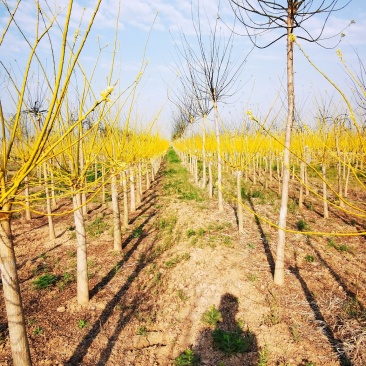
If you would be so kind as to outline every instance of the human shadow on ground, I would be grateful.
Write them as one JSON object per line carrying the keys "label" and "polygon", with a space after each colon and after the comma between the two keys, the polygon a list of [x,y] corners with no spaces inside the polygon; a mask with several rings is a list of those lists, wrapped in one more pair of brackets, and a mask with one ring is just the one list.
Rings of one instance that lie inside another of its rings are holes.
{"label": "human shadow on ground", "polygon": [[341,365],[351,365],[351,361],[347,356],[345,352],[343,342],[335,338],[334,334],[331,328],[327,323],[319,307],[316,299],[313,294],[308,287],[306,282],[300,273],[299,269],[296,265],[289,268],[290,272],[298,279],[305,295],[307,301],[314,314],[316,320],[321,327],[324,335],[327,337],[328,341],[337,355]]}
{"label": "human shadow on ground", "polygon": [[253,333],[248,330],[242,329],[243,326],[237,321],[236,317],[238,310],[238,298],[231,293],[226,293],[221,296],[219,307],[217,310],[212,307],[209,311],[208,319],[220,319],[213,328],[205,328],[199,335],[196,343],[190,351],[184,351],[179,357],[183,360],[190,352],[196,364],[213,365],[225,364],[226,366],[235,365],[251,366],[258,365],[258,349],[256,337]]}
{"label": "human shadow on ground", "polygon": [[252,210],[255,213],[254,217],[258,230],[260,234],[263,245],[267,259],[271,272],[272,276],[274,276],[275,264],[274,258],[272,254],[272,252],[270,248],[269,243],[263,229],[259,219],[256,214],[256,210],[252,200],[249,196],[248,201]]}

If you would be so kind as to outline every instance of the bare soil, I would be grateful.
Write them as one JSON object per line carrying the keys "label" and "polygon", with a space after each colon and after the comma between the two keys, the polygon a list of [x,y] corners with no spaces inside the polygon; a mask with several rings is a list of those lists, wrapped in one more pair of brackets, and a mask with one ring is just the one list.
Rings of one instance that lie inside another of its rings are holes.
{"label": "bare soil", "polygon": [[[361,236],[337,238],[288,234],[285,285],[277,288],[273,282],[277,230],[256,219],[250,211],[244,211],[245,233],[238,235],[233,199],[227,196],[224,213],[218,213],[216,202],[202,195],[204,199],[184,199],[179,191],[174,191],[174,170],[164,162],[156,179],[136,212],[131,214],[129,227],[124,230],[123,254],[113,252],[112,221],[110,208],[97,202],[89,203],[87,219],[89,233],[101,222],[107,225],[93,236],[88,235],[88,247],[90,287],[90,304],[83,308],[77,305],[75,275],[76,260],[72,216],[63,216],[55,218],[57,238],[54,243],[48,240],[47,217],[36,217],[28,224],[20,218],[13,220],[13,231],[33,365],[175,365],[175,359],[189,348],[200,358],[198,365],[216,366],[267,365],[358,365],[366,365],[366,339],[365,238]],[[303,218],[309,225],[329,232],[356,231],[365,226],[361,221],[354,222],[333,210],[329,220],[322,219],[314,198],[314,204],[302,210],[294,209],[289,212],[290,227]],[[222,317],[216,328],[228,332],[239,328],[252,340],[247,352],[221,352],[213,341],[214,327],[202,321],[202,315],[213,306],[221,312]],[[0,365],[12,365],[4,303],[1,296],[0,329]],[[278,213],[278,196],[272,200],[252,197],[248,203],[257,213],[276,220]],[[44,273],[54,274],[58,280],[49,289],[35,290],[34,281]],[[71,205],[69,200],[58,204]]]}

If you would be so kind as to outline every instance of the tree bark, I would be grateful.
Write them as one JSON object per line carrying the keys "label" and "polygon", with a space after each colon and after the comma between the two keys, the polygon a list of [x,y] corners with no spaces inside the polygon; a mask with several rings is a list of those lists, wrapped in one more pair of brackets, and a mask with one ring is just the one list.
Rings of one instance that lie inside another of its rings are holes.
{"label": "tree bark", "polygon": [[16,261],[12,239],[10,223],[10,219],[6,218],[1,221],[0,228],[0,266],[4,299],[6,309],[9,333],[10,344],[14,366],[28,366],[32,364],[27,336],[22,302],[18,277]]}
{"label": "tree bark", "polygon": [[219,120],[217,104],[216,97],[216,91],[214,91],[214,98],[213,107],[214,111],[215,127],[217,146],[217,172],[218,194],[218,206],[219,212],[223,212],[224,210],[223,203],[222,182],[222,161],[220,145],[220,139]]}
{"label": "tree bark", "polygon": [[243,223],[243,213],[242,204],[241,187],[241,183],[242,171],[238,170],[237,173],[237,209],[238,225],[238,229],[239,233],[243,233],[244,232]]}
{"label": "tree bark", "polygon": [[284,281],[284,265],[285,243],[285,234],[287,215],[287,211],[289,187],[290,173],[289,169],[290,157],[290,151],[291,135],[294,117],[295,98],[294,85],[293,56],[293,41],[291,38],[293,26],[293,20],[291,17],[291,13],[289,8],[287,22],[287,81],[288,103],[288,110],[286,126],[283,163],[282,191],[281,204],[278,226],[278,241],[276,255],[276,260],[274,276],[274,283],[278,285],[283,285]]}
{"label": "tree bark", "polygon": [[74,221],[75,225],[77,245],[77,300],[80,305],[86,305],[89,301],[89,293],[87,263],[87,253],[86,236],[84,218],[82,211],[82,198],[80,192],[75,192],[73,196]]}
{"label": "tree bark", "polygon": [[123,205],[124,209],[123,218],[123,225],[124,227],[128,227],[129,223],[128,213],[128,202],[127,183],[127,175],[126,171],[123,171],[123,177],[122,181],[123,187]]}
{"label": "tree bark", "polygon": [[44,173],[45,188],[46,202],[46,209],[49,227],[49,240],[54,241],[56,237],[53,223],[52,212],[52,205],[51,198],[49,193],[48,180],[47,167],[44,163],[43,167]]}
{"label": "tree bark", "polygon": [[121,227],[120,214],[118,194],[118,187],[117,178],[115,174],[112,175],[111,182],[112,205],[113,219],[113,228],[114,246],[114,250],[120,252],[122,251],[122,242]]}

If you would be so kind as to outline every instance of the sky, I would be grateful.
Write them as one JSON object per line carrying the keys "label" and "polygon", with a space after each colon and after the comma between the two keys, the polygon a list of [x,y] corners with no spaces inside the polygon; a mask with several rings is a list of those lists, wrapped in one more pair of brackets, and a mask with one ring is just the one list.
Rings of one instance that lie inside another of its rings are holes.
{"label": "sky", "polygon": [[[178,48],[182,47],[181,34],[185,35],[189,44],[195,47],[196,41],[192,19],[192,9],[191,0],[137,0],[131,1],[103,0],[87,43],[80,58],[86,70],[90,70],[101,50],[98,68],[94,78],[94,90],[104,90],[108,84],[108,78],[113,50],[118,15],[118,50],[115,61],[115,72],[110,83],[116,83],[116,89],[123,90],[137,79],[143,59],[147,63],[136,93],[133,117],[137,125],[147,126],[160,114],[154,127],[169,139],[172,128],[172,114],[176,107],[171,101],[179,89],[179,78],[177,78]],[[277,106],[285,102],[286,68],[286,49],[284,38],[266,49],[253,49],[248,37],[237,35],[233,41],[233,57],[239,61],[251,51],[236,82],[237,90],[236,94],[219,105],[220,113],[226,125],[239,126],[244,119],[245,111],[250,109],[259,115],[266,115],[277,96]],[[365,0],[353,0],[345,9],[332,14],[325,29],[325,36],[334,35],[346,28],[341,43],[336,48],[328,49],[300,40],[301,45],[314,63],[348,93],[349,81],[336,53],[337,48],[341,50],[348,65],[358,71],[357,53],[366,63],[366,9]],[[308,116],[315,113],[316,100],[331,98],[338,100],[339,96],[334,89],[306,60],[299,51],[295,48],[295,89],[297,105],[301,113]],[[29,48],[15,27],[11,26],[0,47],[0,61],[16,74],[21,74]],[[218,0],[200,0],[202,32],[204,36],[208,33],[207,18],[213,23],[219,16],[219,25],[226,40],[233,25],[233,13],[228,0],[221,0],[218,11]],[[16,19],[25,34],[31,39],[34,35],[36,16],[35,1],[23,0],[20,5]],[[95,1],[85,0],[75,0],[69,37],[72,41],[74,30],[90,16]],[[62,27],[65,14],[66,1],[48,0],[48,7],[54,12],[60,12],[59,23]],[[48,70],[52,69],[49,42],[40,43],[39,54]],[[0,69],[0,97],[4,106],[9,94],[4,69]],[[307,28],[312,32],[318,31],[322,23],[318,16],[307,20]],[[0,29],[4,29],[8,16],[3,1],[0,5]],[[54,40],[54,52],[57,57],[58,32],[55,26],[51,31]],[[336,46],[338,37],[322,43],[326,46]],[[50,13],[44,0],[41,4],[45,18]],[[266,41],[273,38],[274,32],[262,35],[261,40]],[[193,17],[197,20],[197,0],[193,0]],[[40,78],[39,69],[35,68],[33,84]],[[235,29],[239,34],[244,31],[237,22]],[[15,0],[7,1],[10,8],[14,8]],[[346,0],[340,0],[339,4],[346,4]],[[354,24],[347,27],[353,19]]]}

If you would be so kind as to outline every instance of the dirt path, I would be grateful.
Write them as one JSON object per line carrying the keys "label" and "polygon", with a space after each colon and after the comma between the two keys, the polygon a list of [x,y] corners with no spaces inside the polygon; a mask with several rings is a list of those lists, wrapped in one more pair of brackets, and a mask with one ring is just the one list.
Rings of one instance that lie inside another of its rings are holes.
{"label": "dirt path", "polygon": [[[276,231],[264,227],[249,214],[245,213],[245,234],[237,234],[235,213],[231,205],[226,204],[224,213],[219,214],[215,202],[207,199],[204,193],[188,182],[188,174],[174,158],[170,163],[165,163],[150,190],[146,193],[142,204],[130,220],[130,226],[124,235],[124,251],[122,256],[113,252],[110,225],[110,211],[96,203],[90,208],[88,220],[92,223],[104,222],[109,225],[99,230],[103,233],[89,242],[90,305],[85,309],[78,307],[75,301],[75,283],[73,277],[75,262],[71,222],[66,218],[59,219],[57,226],[59,236],[54,247],[47,247],[45,220],[41,218],[33,220],[31,228],[16,227],[17,252],[33,360],[35,365],[206,365],[210,366],[271,365],[348,365],[352,356],[354,364],[359,366],[366,359],[363,344],[365,337],[358,337],[359,344],[344,341],[363,332],[364,326],[358,317],[346,317],[344,306],[349,298],[345,290],[352,292],[351,286],[334,278],[335,270],[317,242],[310,238],[292,237],[288,244],[291,257],[295,247],[299,257],[303,258],[311,244],[318,255],[313,263],[289,259],[285,288],[277,288],[272,283]],[[4,310],[1,312],[1,326],[0,365],[11,365]],[[36,291],[32,283],[37,275],[48,272],[58,276],[58,284],[47,290]],[[261,206],[262,211],[274,208]]]}

